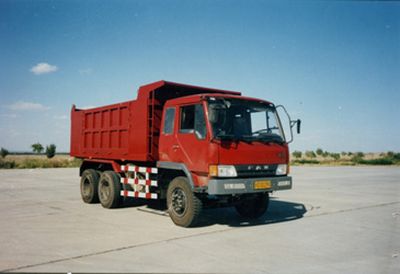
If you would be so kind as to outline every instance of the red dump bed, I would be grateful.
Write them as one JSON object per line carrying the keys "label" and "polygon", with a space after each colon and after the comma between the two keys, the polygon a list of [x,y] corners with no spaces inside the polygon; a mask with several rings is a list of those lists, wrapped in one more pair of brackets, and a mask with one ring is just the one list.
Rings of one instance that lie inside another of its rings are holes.
{"label": "red dump bed", "polygon": [[71,112],[71,147],[70,152],[71,156],[82,158],[105,159],[139,161],[158,161],[158,141],[160,133],[160,127],[163,105],[167,100],[184,96],[202,93],[219,93],[241,95],[238,92],[226,91],[193,86],[163,81],[159,81],[154,83],[139,87],[137,99],[121,103],[95,108],[83,110],[77,108],[73,106]]}

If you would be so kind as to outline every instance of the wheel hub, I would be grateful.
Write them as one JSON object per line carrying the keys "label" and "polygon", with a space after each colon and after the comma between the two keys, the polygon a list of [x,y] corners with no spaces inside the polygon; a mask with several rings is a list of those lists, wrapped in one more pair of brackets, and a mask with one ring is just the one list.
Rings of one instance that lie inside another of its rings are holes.
{"label": "wheel hub", "polygon": [[175,188],[172,194],[172,208],[175,213],[179,216],[182,216],[185,212],[186,210],[187,198],[184,192],[181,188]]}
{"label": "wheel hub", "polygon": [[83,192],[84,196],[89,196],[90,194],[91,189],[89,180],[87,179],[85,179],[83,183]]}
{"label": "wheel hub", "polygon": [[103,182],[101,185],[100,190],[100,194],[103,199],[106,200],[109,198],[110,194],[110,190],[109,186],[107,182]]}

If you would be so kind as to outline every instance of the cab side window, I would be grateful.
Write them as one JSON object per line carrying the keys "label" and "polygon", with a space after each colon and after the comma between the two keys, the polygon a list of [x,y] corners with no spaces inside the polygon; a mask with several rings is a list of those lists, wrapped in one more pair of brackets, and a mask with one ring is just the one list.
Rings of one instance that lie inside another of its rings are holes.
{"label": "cab side window", "polygon": [[179,133],[194,133],[198,139],[205,139],[207,130],[206,129],[206,124],[205,120],[203,107],[200,103],[196,105],[185,106],[180,108],[180,126]]}
{"label": "cab side window", "polygon": [[163,133],[166,134],[171,134],[173,133],[174,125],[175,112],[175,108],[168,108],[165,113],[164,124],[163,129]]}
{"label": "cab side window", "polygon": [[195,123],[194,127],[196,136],[200,139],[205,139],[206,137],[207,130],[206,127],[205,115],[204,110],[202,105],[195,105]]}
{"label": "cab side window", "polygon": [[194,122],[195,106],[193,105],[189,105],[191,106],[187,106],[181,107],[180,116],[180,133],[192,133],[194,130]]}

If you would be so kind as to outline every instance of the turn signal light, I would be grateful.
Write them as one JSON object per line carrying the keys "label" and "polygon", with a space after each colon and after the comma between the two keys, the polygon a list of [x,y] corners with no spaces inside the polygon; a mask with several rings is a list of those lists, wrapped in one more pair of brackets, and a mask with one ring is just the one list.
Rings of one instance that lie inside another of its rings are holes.
{"label": "turn signal light", "polygon": [[216,165],[210,165],[209,168],[209,176],[213,177],[217,177],[218,175],[218,166]]}

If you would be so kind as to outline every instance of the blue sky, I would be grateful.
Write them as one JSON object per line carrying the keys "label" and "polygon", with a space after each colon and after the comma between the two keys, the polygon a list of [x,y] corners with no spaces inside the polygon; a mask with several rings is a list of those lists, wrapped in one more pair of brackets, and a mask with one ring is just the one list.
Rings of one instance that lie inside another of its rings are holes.
{"label": "blue sky", "polygon": [[0,5],[0,146],[13,151],[26,151],[36,141],[46,144],[55,143],[60,151],[69,151],[69,112],[73,102],[79,107],[96,106],[134,99],[138,86],[162,79],[198,85],[242,91],[245,95],[266,99],[278,104],[284,104],[293,117],[303,119],[302,134],[296,137],[291,149],[307,150],[319,147],[331,151],[400,151],[400,2],[293,1],[1,1]]}

